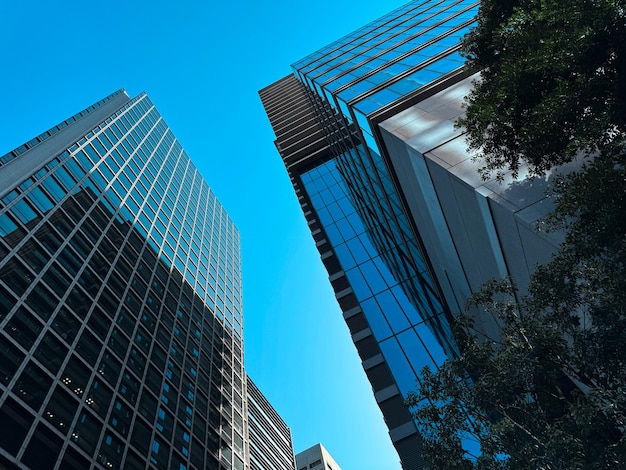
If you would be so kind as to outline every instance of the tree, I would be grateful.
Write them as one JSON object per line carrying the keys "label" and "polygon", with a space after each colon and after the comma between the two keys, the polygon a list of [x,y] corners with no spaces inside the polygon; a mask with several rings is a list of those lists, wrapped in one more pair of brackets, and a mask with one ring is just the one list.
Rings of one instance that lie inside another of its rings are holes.
{"label": "tree", "polygon": [[623,139],[626,128],[626,1],[619,0],[483,0],[478,15],[478,26],[466,37],[465,50],[469,66],[482,74],[466,100],[466,115],[458,124],[466,128],[469,147],[480,152],[483,165],[481,171],[484,178],[495,172],[501,177],[503,171],[511,170],[516,174],[521,164],[526,163],[532,174],[542,174],[553,166],[572,160],[577,154],[592,154],[607,145]]}
{"label": "tree", "polygon": [[[453,328],[455,339],[463,354],[460,358],[448,361],[436,372],[426,369],[422,372],[418,391],[407,398],[423,434],[425,459],[435,468],[626,468],[626,460],[626,300],[626,144],[608,145],[580,170],[557,179],[550,195],[555,198],[555,209],[545,222],[543,230],[565,230],[565,240],[550,262],[536,269],[527,294],[520,303],[515,301],[512,281],[492,281],[471,298],[468,306],[482,308],[498,318],[502,326],[500,338],[486,338],[474,329],[469,315],[460,316]],[[466,455],[467,439],[478,441],[481,452],[474,459]]]}
{"label": "tree", "polygon": [[[626,439],[623,434],[626,416],[626,396],[624,388],[624,340],[620,338],[620,329],[626,326],[623,319],[604,328],[581,328],[575,315],[560,316],[548,310],[529,310],[533,302],[520,306],[512,300],[513,288],[509,281],[493,281],[471,299],[471,303],[491,312],[502,320],[501,337],[484,339],[474,330],[470,316],[463,316],[455,323],[454,336],[464,354],[460,358],[448,361],[435,373],[427,368],[421,373],[419,390],[407,397],[424,440],[423,456],[430,468],[451,468],[562,469],[623,468],[626,464]],[[481,452],[468,456],[468,442],[474,440]]]}
{"label": "tree", "polygon": [[[575,0],[560,3],[552,0],[485,0],[482,4],[477,28],[470,34],[465,47],[472,67],[482,73],[467,101],[467,115],[458,123],[467,128],[469,145],[480,152],[483,177],[526,166],[537,176],[580,155],[587,157],[580,171],[557,178],[550,195],[555,201],[555,209],[540,229],[565,231],[565,241],[549,263],[536,269],[522,302],[514,302],[515,289],[512,280],[492,281],[470,299],[469,306],[482,308],[498,318],[502,326],[499,338],[486,338],[474,329],[469,314],[458,318],[452,330],[463,356],[446,362],[438,371],[423,369],[418,390],[406,398],[424,437],[424,458],[434,468],[626,468],[626,280],[626,3],[622,0]],[[480,446],[480,453],[468,455],[472,439]]]}

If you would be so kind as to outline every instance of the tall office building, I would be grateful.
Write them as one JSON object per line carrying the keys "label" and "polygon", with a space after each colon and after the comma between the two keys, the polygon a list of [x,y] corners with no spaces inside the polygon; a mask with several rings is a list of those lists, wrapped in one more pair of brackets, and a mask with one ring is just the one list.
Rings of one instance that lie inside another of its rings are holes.
{"label": "tall office building", "polygon": [[243,367],[240,249],[237,229],[145,93],[131,99],[122,89],[0,158],[0,417],[0,468],[66,469],[100,468],[247,469],[246,379]]}
{"label": "tall office building", "polygon": [[[421,468],[419,433],[402,400],[406,393],[415,389],[420,370],[427,365],[432,369],[458,352],[450,334],[449,320],[463,309],[466,299],[490,278],[512,275],[523,289],[536,262],[546,259],[559,242],[534,232],[533,222],[547,211],[543,182],[506,179],[506,184],[482,180],[454,121],[462,114],[462,99],[471,87],[472,78],[459,51],[462,37],[473,27],[479,3],[471,0],[415,0],[294,63],[293,73],[258,92],[276,136],[276,146],[284,162],[369,379],[404,469]],[[477,325],[486,331],[497,330],[496,322],[475,311]]]}
{"label": "tall office building", "polygon": [[248,396],[247,403],[248,417],[250,470],[295,470],[294,453],[290,429],[251,379],[247,377],[247,392]]}
{"label": "tall office building", "polygon": [[298,470],[341,470],[341,469],[328,452],[320,443],[319,443],[301,452],[296,455],[296,464]]}

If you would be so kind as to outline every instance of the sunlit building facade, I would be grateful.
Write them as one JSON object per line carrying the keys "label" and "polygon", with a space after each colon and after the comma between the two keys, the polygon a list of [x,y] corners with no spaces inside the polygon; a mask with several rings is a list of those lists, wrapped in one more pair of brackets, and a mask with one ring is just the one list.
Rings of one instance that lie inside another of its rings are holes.
{"label": "sunlit building facade", "polygon": [[243,362],[240,251],[239,232],[146,94],[131,98],[122,89],[0,158],[0,417],[0,468],[66,469],[202,468],[242,470],[247,467],[246,385]]}
{"label": "sunlit building facade", "polygon": [[[413,1],[292,64],[293,73],[258,92],[276,136],[276,146],[283,159],[347,323],[404,469],[422,468],[419,433],[402,398],[415,388],[420,371],[425,365],[435,370],[445,359],[459,354],[450,334],[450,319],[462,309],[465,301],[485,280],[510,273],[490,206],[501,195],[495,187],[488,190],[469,175],[477,170],[465,148],[461,132],[453,123],[462,113],[461,103],[473,80],[460,52],[461,40],[475,23],[479,2],[466,0],[446,1]],[[478,320],[487,330],[497,326],[479,315]]]}
{"label": "sunlit building facade", "polygon": [[[503,180],[482,178],[456,121],[463,113],[462,103],[478,76],[470,73],[460,52],[461,40],[475,24],[479,3],[471,0],[415,0],[294,63],[293,73],[258,92],[276,136],[276,146],[282,157],[364,367],[404,469],[422,468],[419,433],[402,398],[416,388],[420,372],[425,365],[434,370],[446,359],[459,353],[450,333],[450,320],[465,308],[466,300],[490,279],[510,276],[523,293],[537,264],[547,261],[560,243],[560,234],[537,232],[536,223],[552,208],[545,192],[549,181],[528,178],[523,168],[518,176],[503,174]],[[498,335],[498,323],[481,310],[471,310],[477,328],[487,334]],[[477,451],[476,446],[466,440],[467,450]]]}
{"label": "sunlit building facade", "polygon": [[296,459],[297,470],[342,470],[322,444],[319,443],[297,454]]}
{"label": "sunlit building facade", "polygon": [[250,470],[295,470],[295,459],[290,429],[252,380],[248,376],[247,381],[247,414],[248,418]]}

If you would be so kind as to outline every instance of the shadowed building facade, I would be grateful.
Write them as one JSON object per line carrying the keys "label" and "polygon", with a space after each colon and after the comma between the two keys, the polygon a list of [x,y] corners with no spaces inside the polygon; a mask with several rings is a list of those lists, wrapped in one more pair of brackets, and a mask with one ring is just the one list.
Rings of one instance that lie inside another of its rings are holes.
{"label": "shadowed building facade", "polygon": [[[415,389],[420,370],[426,365],[433,369],[458,352],[450,333],[450,320],[463,309],[467,298],[490,278],[512,275],[523,290],[536,263],[547,259],[558,244],[558,239],[534,232],[534,222],[550,209],[544,195],[545,182],[505,177],[505,184],[481,179],[464,142],[463,131],[453,124],[463,114],[462,103],[473,79],[460,52],[461,40],[474,24],[479,2],[467,0],[413,1],[292,64],[293,73],[258,92],[276,136],[275,144],[284,162],[375,395],[404,469],[421,468],[419,433],[402,400],[406,393]],[[477,325],[487,332],[497,331],[497,323],[476,310]]]}
{"label": "shadowed building facade", "polygon": [[122,89],[0,158],[0,397],[0,467],[44,469],[104,468],[247,469],[246,377],[243,366],[240,251],[239,232],[146,94],[131,99]]}

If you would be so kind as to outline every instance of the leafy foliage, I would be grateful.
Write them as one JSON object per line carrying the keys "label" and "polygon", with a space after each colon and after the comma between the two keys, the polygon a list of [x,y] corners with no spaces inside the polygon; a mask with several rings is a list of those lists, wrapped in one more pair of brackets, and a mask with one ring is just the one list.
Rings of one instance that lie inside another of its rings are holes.
{"label": "leafy foliage", "polygon": [[619,0],[483,0],[479,12],[478,25],[466,39],[465,50],[471,67],[481,73],[481,79],[467,98],[466,116],[458,123],[467,129],[469,147],[479,151],[484,165],[480,171],[485,178],[495,171],[502,178],[502,171],[511,170],[516,174],[522,162],[527,163],[532,174],[541,174],[555,165],[569,161],[580,153],[590,154],[623,137],[626,130],[626,1]]}
{"label": "leafy foliage", "polygon": [[626,296],[626,0],[482,0],[477,27],[467,38],[465,48],[471,66],[482,74],[467,100],[466,115],[458,124],[467,128],[469,146],[481,153],[483,178],[511,170],[515,175],[524,164],[537,176],[578,156],[590,157],[579,171],[557,178],[552,190],[556,207],[541,230],[563,230],[566,239],[548,264],[537,268],[523,301],[514,301],[516,292],[512,280],[492,281],[470,299],[468,307],[485,309],[501,322],[500,337],[488,339],[475,329],[469,313],[458,318],[452,332],[463,354],[460,358],[447,361],[438,371],[423,370],[418,390],[406,397],[424,437],[424,457],[432,468],[484,469],[595,469],[626,468]]}
{"label": "leafy foliage", "polygon": [[[560,179],[555,186],[556,209],[547,222],[548,229],[566,229],[566,238],[560,250],[547,265],[540,267],[534,274],[528,294],[522,302],[514,301],[514,288],[510,281],[492,281],[470,300],[470,305],[485,309],[502,322],[500,338],[485,338],[475,331],[469,315],[460,316],[453,333],[463,353],[461,358],[446,362],[436,374],[427,369],[423,371],[418,392],[409,395],[407,404],[413,407],[416,420],[424,431],[425,457],[435,468],[582,468],[626,468],[626,341],[626,240],[626,150],[616,146],[605,151],[580,171]],[[482,453],[476,459],[466,455],[467,441],[478,441]]]}

